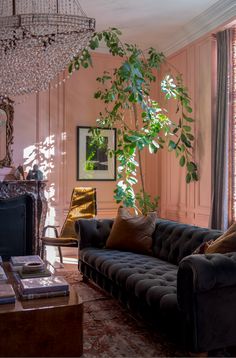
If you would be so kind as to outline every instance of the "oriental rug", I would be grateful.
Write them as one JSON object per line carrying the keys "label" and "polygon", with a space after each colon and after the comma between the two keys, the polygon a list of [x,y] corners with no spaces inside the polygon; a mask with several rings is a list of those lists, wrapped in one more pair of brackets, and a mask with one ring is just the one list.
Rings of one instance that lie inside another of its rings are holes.
{"label": "oriental rug", "polygon": [[89,358],[102,357],[106,358],[117,357],[183,357],[189,355],[171,342],[164,335],[140,320],[136,319],[133,315],[116,300],[91,282],[87,283],[82,282],[82,277],[78,271],[71,271],[59,270],[59,274],[64,276],[70,284],[76,286],[81,297],[84,303],[84,321],[83,325],[84,331],[84,351],[83,358]]}

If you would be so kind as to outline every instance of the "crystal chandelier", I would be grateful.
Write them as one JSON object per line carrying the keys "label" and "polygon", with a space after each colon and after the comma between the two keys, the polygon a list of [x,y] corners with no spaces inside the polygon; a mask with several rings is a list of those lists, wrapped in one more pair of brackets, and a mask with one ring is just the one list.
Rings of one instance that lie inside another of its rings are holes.
{"label": "crystal chandelier", "polygon": [[87,45],[95,30],[95,20],[86,16],[77,0],[0,0],[0,94],[7,96],[18,95],[41,91],[47,89],[50,83],[61,71],[67,67],[70,62],[75,56],[79,56]]}

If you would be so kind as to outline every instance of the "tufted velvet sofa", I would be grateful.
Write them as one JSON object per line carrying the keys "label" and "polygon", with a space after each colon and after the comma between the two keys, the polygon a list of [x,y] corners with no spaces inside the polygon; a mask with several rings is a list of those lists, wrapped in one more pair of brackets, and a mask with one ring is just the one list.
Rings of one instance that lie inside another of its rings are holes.
{"label": "tufted velvet sofa", "polygon": [[100,220],[93,219],[89,220],[81,219],[76,222],[75,227],[80,240],[79,268],[85,278],[90,279],[117,298],[129,308],[156,326],[163,329],[187,349],[192,352],[204,352],[236,345],[236,253],[203,255],[192,255],[193,251],[204,241],[215,239],[220,236],[222,232],[161,219],[157,220],[153,237],[152,256],[123,251],[106,249],[105,244],[114,221],[108,219]]}

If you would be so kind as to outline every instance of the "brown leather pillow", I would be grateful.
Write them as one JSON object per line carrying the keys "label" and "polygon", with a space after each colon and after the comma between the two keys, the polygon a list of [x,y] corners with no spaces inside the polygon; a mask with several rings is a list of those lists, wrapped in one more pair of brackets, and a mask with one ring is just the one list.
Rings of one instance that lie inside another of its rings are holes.
{"label": "brown leather pillow", "polygon": [[151,254],[152,242],[152,235],[155,229],[156,221],[157,217],[156,213],[150,213],[146,216],[132,216],[126,208],[120,207],[116,218],[109,236],[106,243],[106,248],[122,250],[126,251],[130,251],[145,254]]}
{"label": "brown leather pillow", "polygon": [[236,251],[236,223],[235,223],[230,226],[230,227],[226,232],[214,241],[206,248],[205,252],[206,254],[211,253],[221,253],[223,254],[228,252],[232,252]]}

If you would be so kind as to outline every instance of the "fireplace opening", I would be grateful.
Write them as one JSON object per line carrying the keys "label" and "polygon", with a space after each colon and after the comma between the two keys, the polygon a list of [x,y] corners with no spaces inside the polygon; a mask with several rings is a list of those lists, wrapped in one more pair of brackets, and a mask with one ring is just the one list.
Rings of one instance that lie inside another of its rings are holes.
{"label": "fireplace opening", "polygon": [[13,198],[0,199],[0,254],[5,262],[7,260],[12,256],[23,255],[28,255],[32,254],[33,250],[33,246],[32,245],[33,241],[34,229],[34,213],[33,200],[31,196],[27,194]]}

